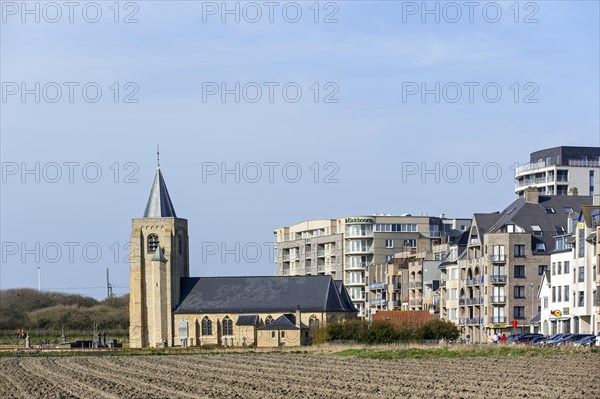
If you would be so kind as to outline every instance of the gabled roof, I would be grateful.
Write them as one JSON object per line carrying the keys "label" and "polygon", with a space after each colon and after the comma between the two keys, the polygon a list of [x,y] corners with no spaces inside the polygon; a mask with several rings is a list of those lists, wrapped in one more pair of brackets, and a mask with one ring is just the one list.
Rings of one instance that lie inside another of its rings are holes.
{"label": "gabled roof", "polygon": [[296,324],[296,319],[294,314],[284,314],[272,322],[268,324],[258,328],[258,330],[289,330],[310,329],[307,325],[302,322],[299,328]]}
{"label": "gabled roof", "polygon": [[[524,197],[520,197],[511,203],[506,209],[499,213],[483,214],[474,214],[474,220],[477,226],[481,240],[484,233],[498,233],[506,224],[514,224],[523,229],[525,233],[533,234],[533,225],[540,226],[542,234],[533,236],[533,243],[544,242],[547,252],[552,252],[554,248],[554,236],[559,235],[554,226],[561,226],[567,231],[568,215],[564,208],[572,208],[575,213],[579,213],[583,205],[592,203],[592,196],[569,196],[563,195],[547,196],[539,195],[539,202],[527,202]],[[555,213],[545,212],[551,208]]]}
{"label": "gabled roof", "polygon": [[159,167],[157,169],[143,217],[147,218],[176,217],[176,213],[171,200],[163,177]]}
{"label": "gabled roof", "polygon": [[302,312],[358,312],[350,300],[342,282],[335,282],[329,274],[320,276],[257,276],[181,278],[181,301],[173,313],[242,313],[293,312],[299,307]]}

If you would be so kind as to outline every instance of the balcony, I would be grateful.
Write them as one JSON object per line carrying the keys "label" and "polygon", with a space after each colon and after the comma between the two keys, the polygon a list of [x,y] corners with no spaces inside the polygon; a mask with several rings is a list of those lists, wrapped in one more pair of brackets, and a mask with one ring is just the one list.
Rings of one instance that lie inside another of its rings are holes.
{"label": "balcony", "polygon": [[558,182],[562,182],[564,183],[568,182],[568,176],[564,175],[557,175],[556,181]]}
{"label": "balcony", "polygon": [[365,237],[370,238],[368,237],[373,237],[373,231],[361,231],[353,232],[347,231],[345,234],[345,238],[360,238]]}
{"label": "balcony", "polygon": [[317,268],[317,272],[320,273],[324,273],[325,271],[325,265],[318,265]]}
{"label": "balcony", "polygon": [[420,299],[411,299],[407,302],[409,302],[409,307],[414,307],[421,306],[423,302],[422,298],[418,298]]}
{"label": "balcony", "polygon": [[600,160],[577,159],[569,159],[569,163],[568,161],[569,166],[580,167],[600,167]]}
{"label": "balcony", "polygon": [[373,253],[373,247],[371,246],[367,247],[346,247],[346,248],[345,252],[348,254],[359,253]]}
{"label": "balcony", "polygon": [[288,254],[284,255],[283,256],[283,261],[290,261],[290,255]]}
{"label": "balcony", "polygon": [[507,321],[507,317],[505,316],[492,316],[492,324],[505,324]]}
{"label": "balcony", "polygon": [[505,275],[493,275],[492,274],[491,279],[492,284],[502,284],[506,283],[507,279],[507,276]]}
{"label": "balcony", "polygon": [[481,317],[475,317],[473,318],[460,318],[459,320],[459,324],[464,325],[474,325],[483,324],[483,318]]}
{"label": "balcony", "polygon": [[387,290],[388,288],[388,284],[380,282],[375,282],[377,283],[372,283],[369,285],[369,289],[372,290]]}
{"label": "balcony", "polygon": [[459,305],[461,306],[465,306],[469,305],[470,306],[483,304],[485,298],[481,297],[474,297],[472,298],[460,298],[459,301]]}
{"label": "balcony", "polygon": [[506,261],[506,255],[502,254],[493,254],[489,256],[491,262],[496,263],[505,263]]}
{"label": "balcony", "polygon": [[325,250],[323,249],[319,249],[321,250],[317,250],[317,256],[320,257],[324,257],[325,255]]}
{"label": "balcony", "polygon": [[349,264],[345,266],[346,270],[350,270],[363,269],[371,265],[373,263],[369,262],[357,262],[359,263]]}
{"label": "balcony", "polygon": [[421,288],[422,286],[422,280],[418,280],[420,281],[411,281],[409,284],[409,288]]}
{"label": "balcony", "polygon": [[547,179],[545,177],[542,177],[538,178],[531,178],[522,180],[517,182],[516,184],[516,188],[518,188],[532,185],[543,184],[547,183]]}
{"label": "balcony", "polygon": [[480,285],[484,284],[484,280],[483,276],[479,276],[481,277],[477,277],[469,279],[464,280],[465,285],[470,286],[476,285]]}
{"label": "balcony", "polygon": [[514,174],[518,175],[524,172],[531,172],[551,165],[546,165],[546,161],[540,161],[542,162],[531,163],[525,164],[517,167]]}
{"label": "balcony", "polygon": [[351,281],[347,281],[344,283],[346,286],[350,286],[365,285],[365,280],[361,279],[357,280]]}
{"label": "balcony", "polygon": [[388,301],[384,299],[373,299],[375,300],[370,300],[369,303],[372,306],[387,306]]}
{"label": "balcony", "polygon": [[506,296],[491,296],[491,303],[494,304],[505,304],[506,302]]}

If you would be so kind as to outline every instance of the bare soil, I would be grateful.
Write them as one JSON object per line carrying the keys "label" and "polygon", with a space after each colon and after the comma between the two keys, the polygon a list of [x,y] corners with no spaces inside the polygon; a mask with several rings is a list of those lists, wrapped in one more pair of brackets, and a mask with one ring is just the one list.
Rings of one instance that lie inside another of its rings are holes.
{"label": "bare soil", "polygon": [[0,398],[254,398],[383,398],[430,399],[552,398],[600,398],[600,354],[589,353],[542,356],[534,356],[382,360],[309,354],[271,353],[251,353],[247,354],[219,354],[201,355],[46,357],[0,358]]}

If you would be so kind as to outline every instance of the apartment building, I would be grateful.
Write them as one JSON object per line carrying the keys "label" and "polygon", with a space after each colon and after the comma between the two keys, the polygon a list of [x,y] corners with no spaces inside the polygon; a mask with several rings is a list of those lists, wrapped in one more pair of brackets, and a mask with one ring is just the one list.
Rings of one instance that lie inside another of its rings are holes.
{"label": "apartment building", "polygon": [[448,275],[456,268],[451,264],[446,266],[446,289],[446,295],[453,295],[451,289],[458,289],[458,308],[451,307],[456,303],[447,301],[441,313],[448,319],[456,311],[463,338],[475,342],[489,342],[493,333],[509,333],[513,331],[513,321],[516,322],[516,332],[529,331],[536,323],[534,318],[539,312],[540,305],[538,295],[540,280],[550,264],[550,257],[555,245],[554,237],[567,231],[567,215],[580,212],[582,205],[591,204],[592,200],[590,196],[541,196],[536,188],[531,188],[501,212],[484,214],[474,213],[466,248],[457,261],[459,283],[448,284]]}
{"label": "apartment building", "polygon": [[[367,274],[369,266],[386,264],[392,260],[396,252],[403,251],[414,251],[431,248],[432,245],[439,244],[446,235],[446,231],[455,226],[464,229],[468,228],[469,219],[449,219],[441,217],[402,215],[377,214],[368,216],[354,216],[331,219],[306,221],[290,226],[275,229],[277,275],[298,275],[329,274],[344,281],[354,304],[359,310],[359,317],[369,317]],[[387,302],[390,297],[384,296],[382,288],[379,296],[372,299],[380,301],[379,306],[390,306]],[[387,283],[384,281],[373,281],[370,283]]]}
{"label": "apartment building", "polygon": [[516,182],[515,193],[521,196],[527,187],[533,186],[543,195],[567,195],[572,188],[577,188],[579,195],[596,195],[600,189],[600,147],[580,147],[562,146],[537,151],[530,154],[530,162],[517,167],[515,171],[515,178]]}
{"label": "apartment building", "polygon": [[378,312],[382,311],[401,310],[403,298],[407,298],[408,294],[408,274],[406,271],[406,264],[398,259],[393,259],[385,264],[374,264],[367,267],[367,303],[366,315],[370,318]]}

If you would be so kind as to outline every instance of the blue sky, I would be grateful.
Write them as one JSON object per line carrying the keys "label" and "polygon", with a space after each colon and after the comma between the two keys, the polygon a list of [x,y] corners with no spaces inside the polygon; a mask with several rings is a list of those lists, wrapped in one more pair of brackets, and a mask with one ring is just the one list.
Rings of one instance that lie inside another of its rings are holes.
{"label": "blue sky", "polygon": [[[54,10],[40,8],[40,22],[12,7],[14,2],[2,2],[1,49],[1,154],[3,166],[1,225],[3,252],[0,274],[0,288],[37,286],[36,269],[42,268],[42,289],[59,289],[101,297],[107,267],[118,294],[128,292],[128,263],[123,261],[132,218],[142,215],[154,174],[156,144],[161,146],[161,167],[178,215],[189,219],[192,275],[270,275],[275,272],[265,245],[259,259],[249,252],[236,258],[203,252],[212,242],[230,249],[271,242],[273,228],[309,219],[378,213],[406,213],[468,217],[474,212],[498,211],[514,199],[513,164],[527,162],[530,151],[560,145],[599,146],[599,7],[596,1],[520,2],[516,24],[514,2],[479,2],[469,23],[468,9],[461,5],[462,17],[455,24],[446,3],[428,2],[440,8],[440,21],[422,13],[421,2],[320,2],[319,22],[315,24],[313,2],[278,3],[272,23],[268,21],[268,7],[257,1],[264,17],[256,24],[234,16],[206,13],[217,3],[145,1],[122,3],[117,24],[111,2],[98,2],[103,15],[96,24],[87,22],[77,7],[72,24],[64,7],[60,21],[50,24]],[[203,95],[209,84],[233,86],[255,83],[264,89],[258,103],[247,102],[253,92],[236,103],[233,96]],[[403,163],[431,169],[451,163],[462,165],[462,177],[453,182],[430,175],[403,176]],[[240,177],[203,174],[203,164],[231,167],[240,163]],[[80,88],[91,82],[102,89],[102,97],[93,104],[84,100]],[[440,99],[406,94],[408,87],[431,88],[440,83]],[[280,88],[291,83],[303,90],[299,102],[286,102]],[[302,179],[294,184],[280,172],[284,165],[302,170]],[[31,88],[40,81],[40,102],[36,104],[33,93],[21,99],[21,83]],[[263,177],[253,184],[241,170],[251,171],[255,163],[262,166]],[[485,84],[503,90],[496,103],[481,93]],[[53,86],[47,83],[55,82],[64,89],[58,101],[51,104]],[[472,182],[467,178],[465,163],[478,162]],[[272,183],[267,177],[265,163],[278,163]],[[265,82],[277,83],[273,102],[269,102]],[[73,102],[69,102],[65,82],[76,82]],[[298,6],[303,14],[296,24],[286,20]],[[468,101],[466,81],[475,86],[473,101]],[[456,85],[463,90],[461,100],[451,102]],[[40,171],[22,177],[22,168],[33,169],[38,162]],[[75,162],[73,181],[68,181],[68,162]],[[56,164],[60,165],[62,177],[52,184]],[[124,103],[124,98],[135,90],[136,103]],[[137,23],[122,23],[126,15],[133,12]],[[326,14],[332,13],[338,23],[323,23]],[[99,169],[103,176],[94,184],[93,172]],[[496,23],[491,22],[498,8],[503,13]],[[485,164],[492,167],[485,178],[481,171]],[[323,182],[330,171],[337,182]],[[335,91],[333,103],[323,100]],[[280,11],[286,6],[290,12],[285,18]],[[314,101],[315,87],[319,88],[318,102]],[[70,260],[69,244],[75,249]],[[315,168],[320,171],[315,184]]]}

